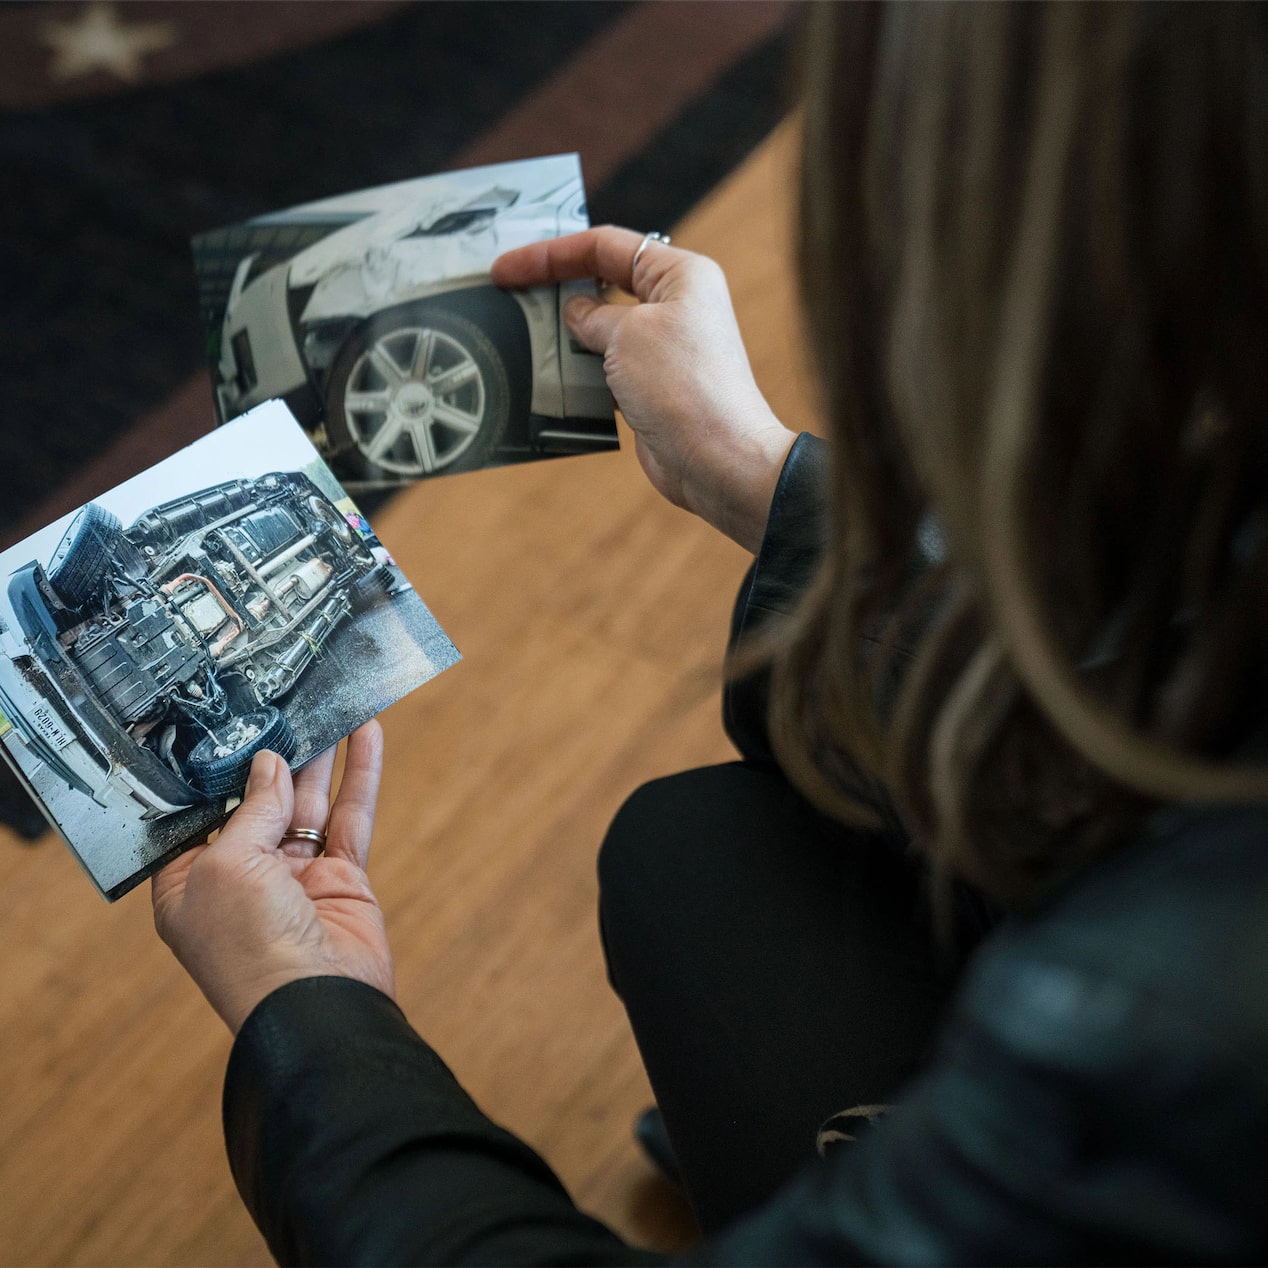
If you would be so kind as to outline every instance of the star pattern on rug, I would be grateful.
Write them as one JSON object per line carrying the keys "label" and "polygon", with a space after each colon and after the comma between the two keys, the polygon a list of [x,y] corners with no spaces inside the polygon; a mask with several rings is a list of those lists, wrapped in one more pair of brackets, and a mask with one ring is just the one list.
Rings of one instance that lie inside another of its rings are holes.
{"label": "star pattern on rug", "polygon": [[55,52],[49,68],[50,79],[64,81],[99,71],[109,73],[127,83],[136,83],[142,77],[142,62],[146,55],[170,47],[178,40],[175,25],[170,22],[124,22],[117,5],[108,0],[93,0],[70,22],[46,22],[41,26],[40,39]]}

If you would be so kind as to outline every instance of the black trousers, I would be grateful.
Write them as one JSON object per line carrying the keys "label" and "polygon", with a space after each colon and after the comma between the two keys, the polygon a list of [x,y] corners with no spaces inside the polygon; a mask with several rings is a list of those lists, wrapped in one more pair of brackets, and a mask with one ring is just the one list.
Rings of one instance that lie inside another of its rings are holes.
{"label": "black trousers", "polygon": [[690,771],[653,782],[636,791],[617,814],[600,853],[600,917],[611,980],[627,1011],[698,1219],[707,1234],[763,1201],[816,1153],[817,1132],[826,1119],[853,1106],[888,1104],[925,1061],[963,959],[962,950],[982,932],[971,913],[953,952],[934,939],[922,869],[891,839],[844,828],[815,811],[773,766],[738,763]]}

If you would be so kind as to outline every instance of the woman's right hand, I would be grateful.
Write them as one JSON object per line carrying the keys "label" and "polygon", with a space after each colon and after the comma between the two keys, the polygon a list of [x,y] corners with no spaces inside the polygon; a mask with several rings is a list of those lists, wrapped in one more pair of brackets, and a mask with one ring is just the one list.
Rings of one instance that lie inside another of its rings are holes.
{"label": "woman's right hand", "polygon": [[634,435],[637,456],[652,485],[673,504],[690,510],[751,551],[758,551],[776,483],[794,436],[773,414],[754,381],[720,266],[704,256],[652,241],[633,267],[642,237],[632,230],[607,226],[529,245],[504,254],[493,263],[493,280],[501,286],[518,289],[593,277],[618,286],[642,300],[639,305],[612,304],[586,296],[575,296],[566,306],[563,319],[580,343],[603,357],[609,387]]}
{"label": "woman's right hand", "polygon": [[[350,735],[343,777],[336,797],[330,797],[336,751],[330,749],[307,764],[293,779],[285,761],[272,752],[256,754],[243,800],[214,842],[189,850],[153,877],[152,894],[156,929],[235,1035],[254,1008],[272,991],[302,977],[343,976],[362,981],[391,996],[394,990],[392,960],[380,911],[366,874],[383,754],[382,731],[373,720]],[[325,852],[315,854],[313,845],[284,837],[289,826],[325,829]]]}

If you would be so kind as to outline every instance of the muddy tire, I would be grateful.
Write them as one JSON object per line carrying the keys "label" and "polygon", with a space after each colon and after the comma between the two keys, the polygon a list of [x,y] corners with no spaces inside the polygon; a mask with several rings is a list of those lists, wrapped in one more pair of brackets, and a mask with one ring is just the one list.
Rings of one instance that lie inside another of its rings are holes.
{"label": "muddy tire", "polygon": [[188,781],[211,800],[240,794],[245,785],[254,754],[267,749],[277,753],[289,764],[298,749],[298,741],[285,715],[274,707],[265,707],[253,712],[235,717],[206,736],[191,750],[185,764]]}
{"label": "muddy tire", "polygon": [[122,535],[122,524],[116,516],[95,503],[88,503],[77,513],[57,546],[46,570],[49,582],[58,597],[70,608],[78,609],[99,590],[108,572],[112,552]]}

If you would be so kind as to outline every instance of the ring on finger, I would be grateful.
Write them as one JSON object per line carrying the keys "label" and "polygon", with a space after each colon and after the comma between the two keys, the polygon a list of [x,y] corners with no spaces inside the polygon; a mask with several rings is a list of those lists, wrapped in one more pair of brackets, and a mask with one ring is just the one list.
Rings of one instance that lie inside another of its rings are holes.
{"label": "ring on finger", "polygon": [[281,841],[298,840],[315,844],[320,851],[325,849],[327,838],[325,832],[312,828],[298,827],[289,829],[281,836]]}
{"label": "ring on finger", "polygon": [[667,246],[671,243],[671,236],[655,230],[644,235],[634,255],[631,267],[631,275],[636,271],[642,255],[650,244],[657,243]]}

